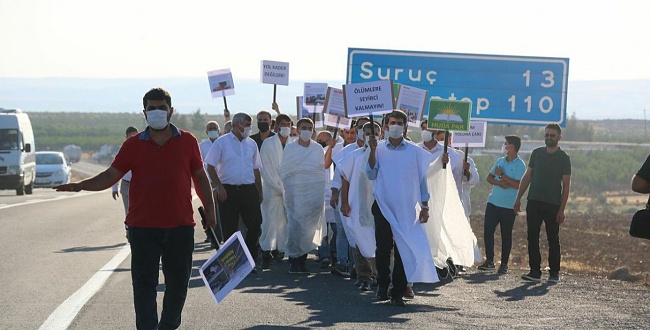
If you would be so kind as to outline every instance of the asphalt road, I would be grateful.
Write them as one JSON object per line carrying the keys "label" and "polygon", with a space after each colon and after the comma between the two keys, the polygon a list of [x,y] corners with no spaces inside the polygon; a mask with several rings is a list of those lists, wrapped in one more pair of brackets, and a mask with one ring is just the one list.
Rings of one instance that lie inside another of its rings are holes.
{"label": "asphalt road", "polygon": [[[522,271],[515,270],[504,276],[470,270],[466,276],[443,285],[415,284],[416,298],[405,307],[395,307],[383,302],[375,301],[373,292],[361,292],[352,285],[352,281],[329,274],[329,270],[320,270],[312,255],[308,264],[315,273],[309,276],[288,274],[288,262],[273,263],[271,271],[249,276],[219,306],[214,303],[198,274],[198,269],[214,252],[203,241],[204,235],[197,227],[193,274],[183,316],[182,329],[272,329],[321,327],[343,329],[429,329],[433,328],[454,329],[550,328],[593,329],[603,328],[650,329],[650,319],[647,315],[650,298],[648,287],[613,281],[580,277],[563,274],[562,282],[558,285],[525,283],[518,278]],[[0,329],[130,329],[135,327],[130,276],[130,259],[124,235],[122,202],[111,199],[110,190],[93,193],[57,193],[48,189],[36,189],[33,195],[17,196],[7,193],[0,194],[0,223],[3,235],[0,241]],[[164,287],[161,283],[159,287],[159,311]]]}

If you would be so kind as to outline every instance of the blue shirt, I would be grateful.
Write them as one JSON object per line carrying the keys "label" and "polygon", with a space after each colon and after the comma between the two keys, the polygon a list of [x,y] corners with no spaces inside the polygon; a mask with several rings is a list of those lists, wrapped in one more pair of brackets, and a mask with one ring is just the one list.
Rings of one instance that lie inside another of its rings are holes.
{"label": "blue shirt", "polygon": [[[427,185],[426,177],[423,177],[420,183],[420,189],[421,201],[424,202],[429,200],[430,196]],[[369,162],[366,165],[366,174],[369,180],[376,180],[380,164],[376,162],[374,168],[370,168]],[[396,147],[391,144],[387,138],[385,141],[386,145],[389,150],[401,151],[406,149],[409,142],[402,138],[400,144]]]}
{"label": "blue shirt", "polygon": [[[514,180],[521,180],[526,170],[526,166],[523,160],[518,157],[509,162],[507,160],[505,156],[498,159],[494,165],[490,170],[490,174],[495,175],[495,180],[500,181],[503,179],[496,177],[495,171],[496,167],[501,167],[503,174]],[[505,189],[498,186],[494,185],[491,194],[487,197],[487,202],[499,207],[513,209],[518,190],[512,186]]]}

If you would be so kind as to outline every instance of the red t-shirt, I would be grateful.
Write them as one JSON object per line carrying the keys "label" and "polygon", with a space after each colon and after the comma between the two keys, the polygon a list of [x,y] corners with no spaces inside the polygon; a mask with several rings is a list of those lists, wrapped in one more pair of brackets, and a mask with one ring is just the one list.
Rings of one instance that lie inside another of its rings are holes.
{"label": "red t-shirt", "polygon": [[129,187],[129,206],[125,223],[130,227],[161,228],[171,228],[183,226],[194,226],[191,188],[192,172],[203,169],[203,164],[198,145],[197,139],[189,132],[178,129],[172,125],[173,136],[162,148],[149,138],[148,129],[126,140],[120,148],[111,166],[124,173],[132,170],[132,176]]}

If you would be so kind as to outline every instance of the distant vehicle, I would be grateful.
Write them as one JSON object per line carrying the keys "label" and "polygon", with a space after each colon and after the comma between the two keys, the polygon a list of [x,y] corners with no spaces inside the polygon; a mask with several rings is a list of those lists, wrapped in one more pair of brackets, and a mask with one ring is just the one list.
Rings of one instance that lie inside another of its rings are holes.
{"label": "distant vehicle", "polygon": [[40,151],[36,153],[36,179],[33,186],[39,188],[41,187],[48,188],[63,184],[70,182],[71,169],[66,161],[64,154],[62,152],[48,151]]}
{"label": "distant vehicle", "polygon": [[79,162],[82,152],[81,147],[76,145],[66,145],[63,150],[63,152],[65,156],[68,161],[74,163]]}
{"label": "distant vehicle", "polygon": [[0,189],[9,190],[15,189],[17,195],[32,194],[33,187],[36,169],[34,136],[30,120],[27,114],[18,109],[4,109],[0,108]]}
{"label": "distant vehicle", "polygon": [[92,158],[94,162],[101,163],[111,163],[113,160],[115,155],[113,151],[113,146],[109,145],[102,145],[100,148],[99,152],[94,153]]}

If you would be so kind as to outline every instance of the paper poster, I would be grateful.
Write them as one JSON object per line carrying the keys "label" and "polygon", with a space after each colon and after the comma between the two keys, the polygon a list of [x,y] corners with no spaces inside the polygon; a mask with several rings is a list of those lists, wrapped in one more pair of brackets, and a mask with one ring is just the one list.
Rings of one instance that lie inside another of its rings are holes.
{"label": "paper poster", "polygon": [[268,84],[272,84],[288,86],[289,84],[289,63],[285,62],[281,62],[273,61],[262,60],[261,63],[260,79],[262,83]]}
{"label": "paper poster", "polygon": [[368,116],[371,114],[379,114],[392,112],[394,108],[393,91],[393,86],[391,80],[379,80],[377,81],[367,82],[343,85],[344,97],[344,101],[346,112],[346,116],[350,118],[364,116]]}
{"label": "paper poster", "polygon": [[322,113],[328,87],[327,83],[304,83],[304,92],[303,96],[304,106],[308,112],[313,113]]}
{"label": "paper poster", "polygon": [[236,231],[212,257],[203,264],[199,270],[200,275],[214,300],[218,304],[251,272],[255,264],[247,248],[240,231]]}
{"label": "paper poster", "polygon": [[486,138],[487,122],[485,121],[471,121],[470,124],[469,132],[455,132],[452,137],[452,144],[456,147],[460,147],[464,146],[471,147],[485,147]]}
{"label": "paper poster", "polygon": [[232,75],[229,69],[221,69],[207,72],[210,90],[212,98],[224,97],[226,96],[235,95],[235,91],[234,86]]}
{"label": "paper poster", "polygon": [[342,89],[328,87],[325,100],[324,107],[324,125],[329,126],[346,129],[350,128],[352,124],[352,119],[345,117],[345,111],[343,99],[343,93]]}
{"label": "paper poster", "polygon": [[417,88],[405,85],[401,85],[398,89],[399,90],[396,105],[396,109],[402,110],[406,113],[409,126],[420,127],[422,115],[425,107],[428,94],[427,90]]}
{"label": "paper poster", "polygon": [[472,101],[446,100],[432,97],[429,102],[429,111],[427,123],[427,128],[434,130],[442,130],[468,132],[471,113]]}
{"label": "paper poster", "polygon": [[301,96],[297,96],[296,99],[297,110],[296,117],[298,120],[302,118],[311,118],[314,123],[314,128],[319,128],[323,127],[323,113],[311,113],[304,104],[303,97]]}

